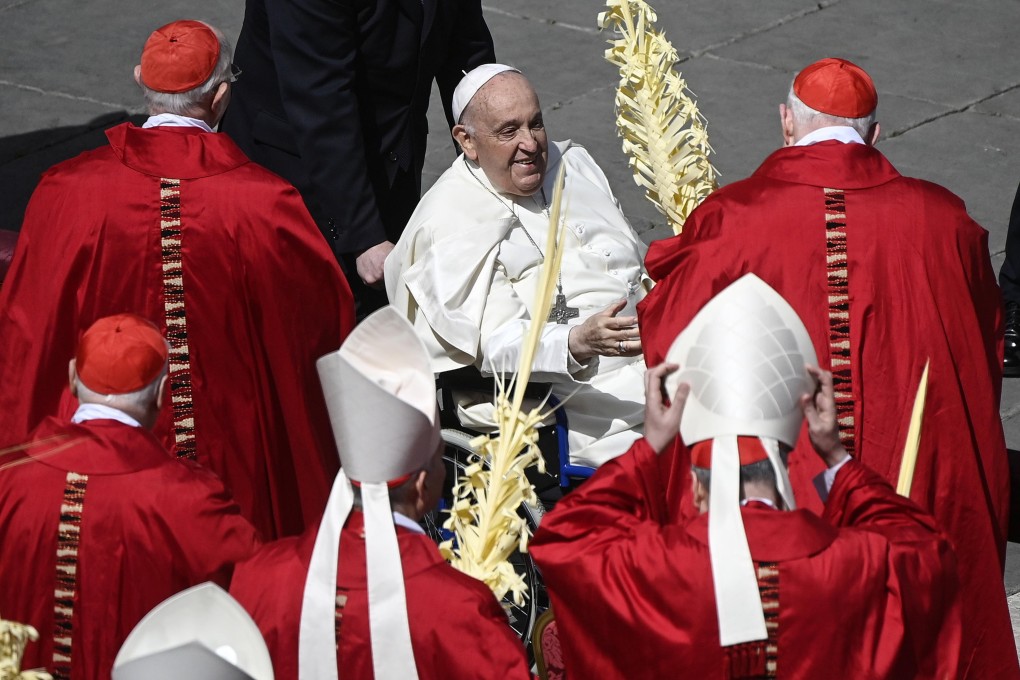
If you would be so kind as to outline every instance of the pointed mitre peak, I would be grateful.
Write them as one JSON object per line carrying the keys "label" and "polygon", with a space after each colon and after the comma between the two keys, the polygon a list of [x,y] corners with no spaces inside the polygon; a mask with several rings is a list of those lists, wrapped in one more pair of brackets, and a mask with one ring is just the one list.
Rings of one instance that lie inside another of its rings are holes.
{"label": "pointed mitre peak", "polygon": [[152,610],[137,624],[123,644],[115,660],[112,675],[113,680],[169,680],[173,678],[191,678],[197,680],[274,680],[272,664],[268,650],[255,623],[239,603],[220,587],[212,583],[203,583],[170,597]]}
{"label": "pointed mitre peak", "polygon": [[384,307],[368,317],[352,331],[340,349],[319,359],[317,366],[342,466],[350,479],[360,482],[388,482],[425,467],[440,441],[435,382],[428,351],[409,321],[393,307]]}
{"label": "pointed mitre peak", "polygon": [[802,417],[798,404],[799,396],[815,389],[814,379],[804,369],[805,364],[818,364],[814,348],[803,322],[785,299],[754,274],[746,274],[711,299],[672,343],[665,360],[681,367],[666,382],[671,395],[681,381],[692,385],[679,430],[687,445],[725,435],[769,437],[793,446],[800,430]]}

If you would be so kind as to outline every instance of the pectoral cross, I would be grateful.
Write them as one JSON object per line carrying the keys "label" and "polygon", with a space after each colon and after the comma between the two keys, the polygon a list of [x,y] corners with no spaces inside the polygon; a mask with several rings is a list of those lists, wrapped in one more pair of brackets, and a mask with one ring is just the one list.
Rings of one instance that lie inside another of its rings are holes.
{"label": "pectoral cross", "polygon": [[568,307],[565,295],[559,292],[556,296],[554,305],[550,312],[548,319],[549,322],[554,322],[558,324],[566,324],[568,320],[579,316],[579,309],[575,307]]}

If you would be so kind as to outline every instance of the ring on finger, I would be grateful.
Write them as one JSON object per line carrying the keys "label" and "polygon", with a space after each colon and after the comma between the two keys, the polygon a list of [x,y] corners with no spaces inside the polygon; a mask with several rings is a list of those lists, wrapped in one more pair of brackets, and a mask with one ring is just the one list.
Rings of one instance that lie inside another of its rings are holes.
{"label": "ring on finger", "polygon": [[618,343],[618,350],[622,355],[625,351],[624,342],[625,341],[621,340]]}

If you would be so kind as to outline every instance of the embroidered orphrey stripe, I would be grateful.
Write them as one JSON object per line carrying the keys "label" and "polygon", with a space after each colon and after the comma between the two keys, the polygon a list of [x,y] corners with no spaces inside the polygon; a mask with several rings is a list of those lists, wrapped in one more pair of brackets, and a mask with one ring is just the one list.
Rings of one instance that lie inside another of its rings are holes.
{"label": "embroidered orphrey stripe", "polygon": [[170,386],[176,454],[178,458],[196,459],[196,445],[190,357],[184,294],[182,258],[180,180],[162,178],[160,182],[160,218],[165,320],[169,347],[168,381]]}
{"label": "embroidered orphrey stripe", "polygon": [[84,501],[88,477],[68,471],[60,512],[57,543],[53,641],[53,676],[55,680],[67,680],[71,679],[72,663],[73,612],[77,584],[78,553]]}
{"label": "embroidered orphrey stripe", "polygon": [[759,588],[768,638],[765,642],[765,678],[773,678],[777,677],[779,598],[779,572],[776,563],[763,563],[758,564],[757,572]]}
{"label": "embroidered orphrey stripe", "polygon": [[827,273],[831,368],[833,377],[835,405],[841,441],[849,453],[854,453],[854,405],[852,391],[847,243],[845,206],[845,194],[842,190],[826,188],[824,192],[825,199],[826,243],[826,269]]}
{"label": "embroidered orphrey stripe", "polygon": [[779,598],[779,572],[776,563],[763,563],[757,563],[757,580],[766,625],[767,639],[744,643],[725,647],[727,674],[731,680],[758,680],[777,677]]}

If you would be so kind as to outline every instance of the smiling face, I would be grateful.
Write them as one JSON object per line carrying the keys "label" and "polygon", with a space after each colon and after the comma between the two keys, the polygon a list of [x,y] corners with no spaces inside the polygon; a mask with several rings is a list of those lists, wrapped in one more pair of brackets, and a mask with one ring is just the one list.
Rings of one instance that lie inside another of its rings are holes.
{"label": "smiling face", "polygon": [[466,157],[478,163],[493,186],[501,193],[524,197],[534,194],[542,187],[548,159],[548,142],[537,95],[526,79],[520,74],[508,72],[495,76],[480,89],[471,100],[463,116],[464,123],[453,127],[453,133]]}

